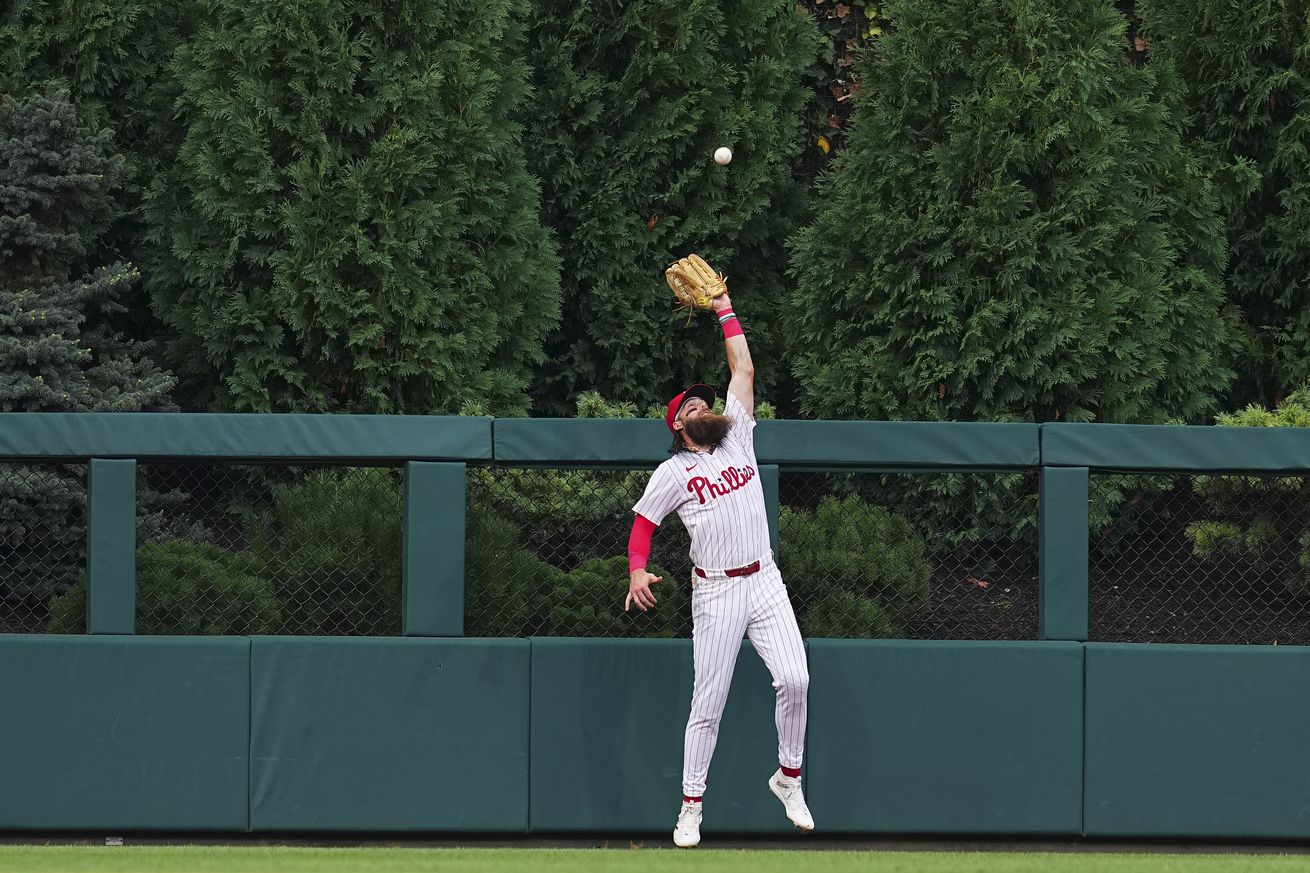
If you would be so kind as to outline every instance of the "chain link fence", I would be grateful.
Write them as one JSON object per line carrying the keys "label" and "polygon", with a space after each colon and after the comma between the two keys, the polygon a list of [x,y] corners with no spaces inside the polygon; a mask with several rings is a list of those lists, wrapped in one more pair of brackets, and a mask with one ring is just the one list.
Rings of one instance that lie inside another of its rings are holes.
{"label": "chain link fence", "polygon": [[1089,638],[1095,641],[1310,645],[1310,477],[1196,476],[1093,474],[1090,479]]}
{"label": "chain link fence", "polygon": [[50,623],[51,601],[74,587],[80,579],[85,563],[86,515],[86,464],[0,464],[0,633],[45,633]]}
{"label": "chain link fence", "polygon": [[[138,634],[244,635],[249,634],[324,635],[394,635],[400,633],[403,486],[400,468],[142,462],[137,469],[137,538],[136,622]],[[55,632],[79,632],[85,628],[86,586],[80,583],[53,602],[50,629]]]}
{"label": "chain link fence", "polygon": [[[784,472],[780,478],[780,566],[806,636],[859,638],[882,637],[985,639],[1034,639],[1037,634],[1036,531],[1036,474],[921,474],[845,475]],[[643,492],[650,471],[470,468],[468,484],[468,533],[466,557],[466,633],[473,636],[689,637],[691,632],[689,538],[675,514],[666,519],[655,535],[649,569],[665,580],[654,588],[659,606],[646,613],[621,610],[627,587],[626,546],[632,520],[631,507]]]}
{"label": "chain link fence", "polygon": [[[138,467],[138,632],[153,634],[399,635],[404,485],[400,468],[162,463],[145,462]],[[866,474],[783,472],[780,476],[780,565],[805,635],[813,637],[963,639],[1036,639],[1038,626],[1037,473]],[[1103,475],[1091,476],[1090,639],[1101,641],[1310,644],[1310,477]],[[650,471],[470,467],[468,475],[466,633],[470,636],[688,637],[690,632],[688,536],[674,515],[656,533],[650,568],[666,579],[656,590],[659,606],[647,613],[622,611],[631,507],[643,491]],[[85,626],[86,465],[77,464],[0,464],[0,633],[80,632]]]}
{"label": "chain link fence", "polygon": [[1035,473],[907,473],[870,474],[784,473],[780,476],[780,564],[806,637],[1010,640],[1038,638],[1037,523],[1037,477]]}
{"label": "chain link fence", "polygon": [[689,637],[690,631],[688,535],[675,515],[664,521],[653,539],[649,570],[665,579],[654,588],[658,606],[644,613],[634,608],[626,614],[622,608],[627,589],[627,544],[633,516],[630,509],[643,492],[650,471],[566,470],[470,467],[468,477],[465,602],[465,633],[470,636]]}

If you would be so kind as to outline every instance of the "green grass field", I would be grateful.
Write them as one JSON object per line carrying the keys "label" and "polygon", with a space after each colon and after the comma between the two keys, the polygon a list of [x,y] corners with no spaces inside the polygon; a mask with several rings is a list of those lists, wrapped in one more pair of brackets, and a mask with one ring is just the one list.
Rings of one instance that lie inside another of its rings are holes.
{"label": "green grass field", "polygon": [[183,871],[193,873],[324,873],[355,871],[366,873],[409,873],[413,871],[470,871],[474,873],[506,873],[523,870],[565,873],[599,871],[622,873],[809,873],[1010,873],[1130,873],[1190,873],[1310,871],[1310,854],[1225,854],[1221,855],[1093,852],[1065,853],[856,851],[676,850],[672,848],[598,849],[301,848],[297,847],[198,846],[0,846],[0,872],[19,873],[26,871],[86,871],[90,873],[137,873],[141,871]]}

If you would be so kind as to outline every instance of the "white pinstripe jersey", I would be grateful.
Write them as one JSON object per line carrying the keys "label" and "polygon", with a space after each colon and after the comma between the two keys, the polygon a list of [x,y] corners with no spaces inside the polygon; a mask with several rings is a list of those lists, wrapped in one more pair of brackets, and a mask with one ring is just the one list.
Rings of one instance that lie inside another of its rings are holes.
{"label": "white pinstripe jersey", "polygon": [[733,422],[722,443],[711,453],[681,451],[666,460],[654,471],[642,497],[632,509],[658,525],[671,511],[676,511],[690,534],[691,544],[690,555],[694,565],[707,570],[720,570],[743,566],[768,555],[771,548],[766,509],[753,442],[753,430],[756,423],[736,397],[729,390],[725,404],[725,413]]}

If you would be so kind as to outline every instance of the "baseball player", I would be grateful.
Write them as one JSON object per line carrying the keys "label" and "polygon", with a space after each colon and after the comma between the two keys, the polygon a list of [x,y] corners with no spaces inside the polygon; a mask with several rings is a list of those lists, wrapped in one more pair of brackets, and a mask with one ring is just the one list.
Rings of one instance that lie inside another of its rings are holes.
{"label": "baseball player", "polygon": [[815,827],[802,793],[800,772],[806,730],[808,671],[801,633],[771,549],[766,510],[753,443],[754,373],[746,338],[732,307],[725,281],[694,255],[670,267],[670,285],[679,293],[678,282],[694,286],[708,281],[715,296],[699,295],[697,304],[713,310],[723,330],[731,377],[722,417],[711,412],[716,392],[706,384],[693,385],[669,401],[665,421],[673,435],[672,455],[655,470],[641,499],[633,507],[636,514],[629,543],[630,586],[624,611],[635,605],[644,612],[657,602],[650,586],[663,581],[646,570],[653,531],[670,512],[677,512],[691,538],[694,690],[684,741],[683,800],[673,837],[677,847],[693,847],[699,843],[703,792],[742,638],[747,635],[774,678],[780,767],[767,782],[794,826],[809,832]]}

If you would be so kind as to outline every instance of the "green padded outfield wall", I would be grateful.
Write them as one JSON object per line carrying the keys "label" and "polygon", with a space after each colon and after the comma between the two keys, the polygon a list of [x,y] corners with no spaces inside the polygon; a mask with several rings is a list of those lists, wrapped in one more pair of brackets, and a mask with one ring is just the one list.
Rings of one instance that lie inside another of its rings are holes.
{"label": "green padded outfield wall", "polygon": [[1310,469],[1310,428],[1275,428],[1179,425],[1125,425],[1090,423],[1054,423],[1041,425],[1041,463],[1045,465],[1086,467],[1105,470],[1146,471],[1218,472],[1239,470],[1294,474]]}
{"label": "green padded outfield wall", "polygon": [[[691,700],[693,670],[690,640],[532,639],[531,826],[533,831],[606,831],[671,832],[680,806],[683,738]],[[749,642],[742,645],[707,784],[703,833],[745,832],[788,833],[793,830],[766,784],[778,765],[772,678]]]}
{"label": "green padded outfield wall", "polygon": [[137,463],[130,459],[109,460],[93,458],[87,464],[86,519],[86,564],[87,590],[86,631],[93,634],[134,634],[136,625],[136,489]]}
{"label": "green padded outfield wall", "polygon": [[405,636],[462,636],[464,628],[465,563],[467,487],[467,466],[462,463],[408,462],[405,467],[404,492],[404,529],[402,587],[403,632]]}
{"label": "green padded outfield wall", "polygon": [[[681,747],[692,677],[687,641],[346,638],[204,638],[0,635],[0,830],[427,831],[664,833],[671,827],[680,787]],[[1310,744],[1306,743],[1310,650],[1299,647],[819,640],[807,642],[812,679],[806,773],[809,803],[825,832],[1276,838],[1310,838]],[[744,644],[707,792],[706,833],[789,831],[763,784],[776,759],[769,676],[748,644]],[[457,796],[439,788],[452,783],[468,788]]]}
{"label": "green padded outfield wall", "polygon": [[155,458],[343,461],[474,460],[491,458],[491,419],[469,416],[314,414],[152,413],[4,413],[4,427],[0,429],[0,458],[46,460],[100,458]]}
{"label": "green padded outfield wall", "polygon": [[[755,428],[755,447],[760,463],[801,466],[922,467],[949,469],[1005,469],[1035,467],[1040,463],[1039,425],[1014,423],[883,422],[764,420]],[[615,420],[577,419],[496,419],[492,424],[495,460],[510,464],[606,465],[652,467],[668,457],[669,434],[663,421],[643,419]]]}
{"label": "green padded outfield wall", "polygon": [[0,829],[114,829],[246,831],[248,823],[249,638],[4,635],[0,637],[0,820]]}
{"label": "green padded outfield wall", "polygon": [[1088,836],[1255,837],[1303,839],[1310,836],[1310,676],[1310,650],[1304,647],[1089,644],[1086,648],[1087,715],[1085,827]]}
{"label": "green padded outfield wall", "polygon": [[528,828],[528,764],[529,641],[523,640],[391,638],[327,638],[254,637],[251,672],[251,829],[258,831],[300,830],[522,832]]}
{"label": "green padded outfield wall", "polygon": [[1040,476],[1039,525],[1039,637],[1044,640],[1086,641],[1088,634],[1089,476],[1087,468],[1043,467]]}
{"label": "green padded outfield wall", "polygon": [[808,642],[811,678],[806,783],[808,805],[825,832],[1079,834],[1081,826],[1082,730],[1082,645],[1072,642],[864,641],[813,639]]}

